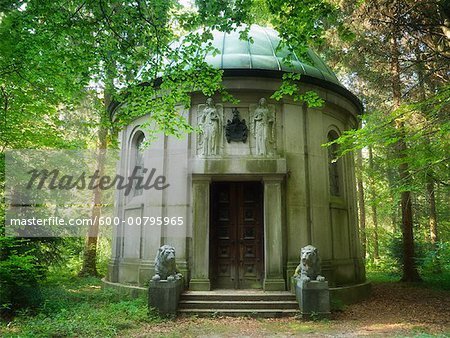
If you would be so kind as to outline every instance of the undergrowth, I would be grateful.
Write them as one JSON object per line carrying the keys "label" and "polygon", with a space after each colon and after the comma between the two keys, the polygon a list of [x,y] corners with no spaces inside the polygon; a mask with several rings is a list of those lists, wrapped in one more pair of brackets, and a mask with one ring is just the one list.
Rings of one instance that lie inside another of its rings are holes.
{"label": "undergrowth", "polygon": [[[424,282],[414,284],[420,287],[436,289],[443,290],[450,290],[450,271],[443,270],[439,273],[425,272],[421,271],[421,276]],[[400,272],[394,271],[390,271],[370,270],[368,269],[366,273],[367,280],[368,280],[374,283],[380,283],[399,282],[401,278]]]}
{"label": "undergrowth", "polygon": [[[155,324],[167,320],[158,316],[156,312],[147,310],[147,300],[143,297],[134,299],[124,295],[112,289],[102,289],[101,282],[98,278],[79,278],[72,274],[59,274],[55,272],[49,275],[46,281],[41,284],[40,291],[44,300],[38,309],[19,312],[12,320],[0,322],[0,337],[111,337],[119,335],[128,329],[136,328],[145,323]],[[429,287],[441,289],[450,289],[450,273],[445,271],[440,274],[422,274],[425,282],[418,285],[424,287]],[[379,271],[368,268],[367,279],[375,283],[398,282],[401,276],[397,271]]]}
{"label": "undergrowth", "polygon": [[148,311],[146,299],[142,297],[133,299],[110,289],[102,289],[100,280],[96,278],[80,278],[70,275],[57,276],[52,274],[41,288],[42,295],[45,300],[35,313],[28,311],[23,311],[9,321],[2,321],[0,328],[0,336],[5,337],[95,337],[111,337],[117,335],[120,330],[135,327],[141,323],[158,322],[163,321],[156,313]]}

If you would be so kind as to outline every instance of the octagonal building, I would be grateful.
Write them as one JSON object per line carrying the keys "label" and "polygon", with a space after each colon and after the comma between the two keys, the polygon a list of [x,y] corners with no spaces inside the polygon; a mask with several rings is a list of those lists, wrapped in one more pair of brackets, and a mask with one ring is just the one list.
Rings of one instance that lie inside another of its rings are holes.
{"label": "octagonal building", "polygon": [[[354,164],[351,154],[334,161],[334,148],[322,146],[347,130],[357,128],[357,116],[362,110],[361,101],[340,83],[334,74],[314,52],[308,52],[311,61],[308,65],[295,58],[289,66],[282,61],[288,50],[277,50],[279,39],[277,31],[252,24],[249,34],[253,42],[240,40],[238,32],[214,32],[213,44],[221,53],[207,56],[207,63],[224,70],[223,84],[232,95],[239,100],[238,104],[221,102],[220,97],[207,97],[197,92],[193,92],[190,110],[179,109],[200,132],[188,134],[183,140],[160,135],[146,150],[140,146],[147,136],[141,125],[148,119],[143,116],[129,124],[120,134],[121,152],[119,174],[128,176],[137,165],[149,170],[144,175],[165,176],[164,189],[135,189],[127,196],[120,190],[116,198],[116,216],[126,221],[114,229],[113,247],[106,283],[131,287],[144,286],[154,273],[154,257],[160,245],[169,244],[175,247],[178,267],[184,276],[186,289],[193,290],[235,289],[291,290],[291,278],[298,263],[300,249],[310,243],[318,248],[322,263],[322,273],[329,282],[332,297],[352,302],[368,291],[358,235]],[[277,102],[270,97],[280,87],[282,74],[286,72],[301,73],[301,92],[314,91],[325,101],[321,108],[310,108],[287,97]]]}

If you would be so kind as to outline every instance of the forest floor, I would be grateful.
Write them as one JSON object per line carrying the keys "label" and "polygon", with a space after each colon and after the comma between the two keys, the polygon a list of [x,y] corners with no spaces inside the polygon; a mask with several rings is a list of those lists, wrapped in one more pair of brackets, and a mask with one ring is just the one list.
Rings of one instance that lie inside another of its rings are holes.
{"label": "forest floor", "polygon": [[371,297],[365,302],[348,306],[342,310],[333,312],[332,317],[328,320],[309,321],[293,318],[267,319],[235,318],[199,318],[189,317],[179,318],[174,322],[166,322],[155,325],[144,325],[140,328],[130,329],[123,333],[123,337],[201,337],[262,337],[266,336],[287,337],[293,336],[312,337],[409,337],[450,336],[450,291],[445,291],[428,289],[416,286],[390,282],[386,283],[374,284]]}
{"label": "forest floor", "polygon": [[[394,283],[392,277],[386,278],[369,274],[369,278],[374,281],[371,296],[364,302],[343,307],[340,311],[333,311],[330,319],[324,320],[309,321],[296,318],[263,319],[245,318],[213,318],[179,317],[173,321],[161,318],[153,313],[148,312],[145,298],[128,299],[111,289],[101,289],[101,280],[94,278],[83,278],[59,275],[42,287],[43,304],[35,311],[24,311],[12,319],[0,322],[0,337],[204,337],[365,337],[450,337],[450,289],[448,283],[440,283],[427,282],[419,284]],[[446,275],[445,282],[450,280]]]}

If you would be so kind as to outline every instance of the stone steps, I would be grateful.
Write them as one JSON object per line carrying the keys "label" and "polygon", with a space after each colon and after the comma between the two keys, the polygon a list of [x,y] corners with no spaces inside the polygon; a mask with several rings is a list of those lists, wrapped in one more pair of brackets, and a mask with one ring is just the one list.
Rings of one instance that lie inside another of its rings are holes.
{"label": "stone steps", "polygon": [[233,290],[219,291],[185,291],[182,295],[182,299],[187,300],[205,300],[212,301],[216,300],[227,301],[289,301],[295,301],[295,295],[289,292],[285,291],[270,292],[256,291],[251,290],[248,292],[243,292],[242,290],[238,290],[234,293]]}
{"label": "stone steps", "polygon": [[239,309],[179,309],[178,313],[182,315],[194,315],[202,317],[216,316],[239,317],[271,318],[284,317],[292,317],[300,314],[301,313],[297,310],[290,309],[286,310],[273,310],[261,309],[257,310]]}
{"label": "stone steps", "polygon": [[234,292],[231,289],[224,292],[216,291],[189,291],[182,294],[178,310],[179,314],[206,316],[240,316],[263,317],[277,317],[294,316],[299,314],[298,304],[295,299],[295,295],[288,292],[265,292],[261,291],[257,292],[250,290],[247,292],[241,290]]}
{"label": "stone steps", "polygon": [[219,301],[190,301],[182,300],[179,304],[180,308],[189,309],[247,309],[251,310],[258,309],[297,309],[299,304],[295,301],[225,301],[227,302]]}

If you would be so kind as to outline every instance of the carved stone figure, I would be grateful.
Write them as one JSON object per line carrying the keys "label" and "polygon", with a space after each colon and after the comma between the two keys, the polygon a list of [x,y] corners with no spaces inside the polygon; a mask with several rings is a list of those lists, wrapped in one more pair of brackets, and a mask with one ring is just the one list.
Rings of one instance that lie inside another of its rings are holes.
{"label": "carved stone figure", "polygon": [[245,119],[240,120],[240,114],[236,107],[232,110],[233,116],[232,120],[227,120],[226,131],[226,137],[228,144],[232,141],[245,143],[247,139],[248,135],[248,128]]}
{"label": "carved stone figure", "polygon": [[266,102],[266,98],[261,98],[254,112],[253,117],[253,126],[255,142],[255,155],[267,155],[271,153],[273,140],[274,126],[275,119]]}
{"label": "carved stone figure", "polygon": [[308,282],[312,280],[321,281],[325,281],[324,277],[320,275],[321,272],[320,261],[317,248],[311,245],[307,245],[301,249],[300,258],[300,263],[295,270],[294,277],[300,278],[304,282]]}
{"label": "carved stone figure", "polygon": [[155,274],[152,278],[153,281],[166,280],[170,281],[173,280],[179,280],[182,276],[177,270],[176,266],[175,253],[175,247],[168,245],[162,245],[159,249],[155,259]]}
{"label": "carved stone figure", "polygon": [[[222,120],[217,108],[216,107],[212,98],[208,98],[204,107],[201,113],[199,112],[199,118],[200,116],[199,125],[202,129],[202,133],[200,134],[199,141],[201,148],[200,154],[207,156],[212,155],[217,155],[219,150],[219,146],[221,138],[222,128]],[[200,111],[200,105],[198,110]]]}

